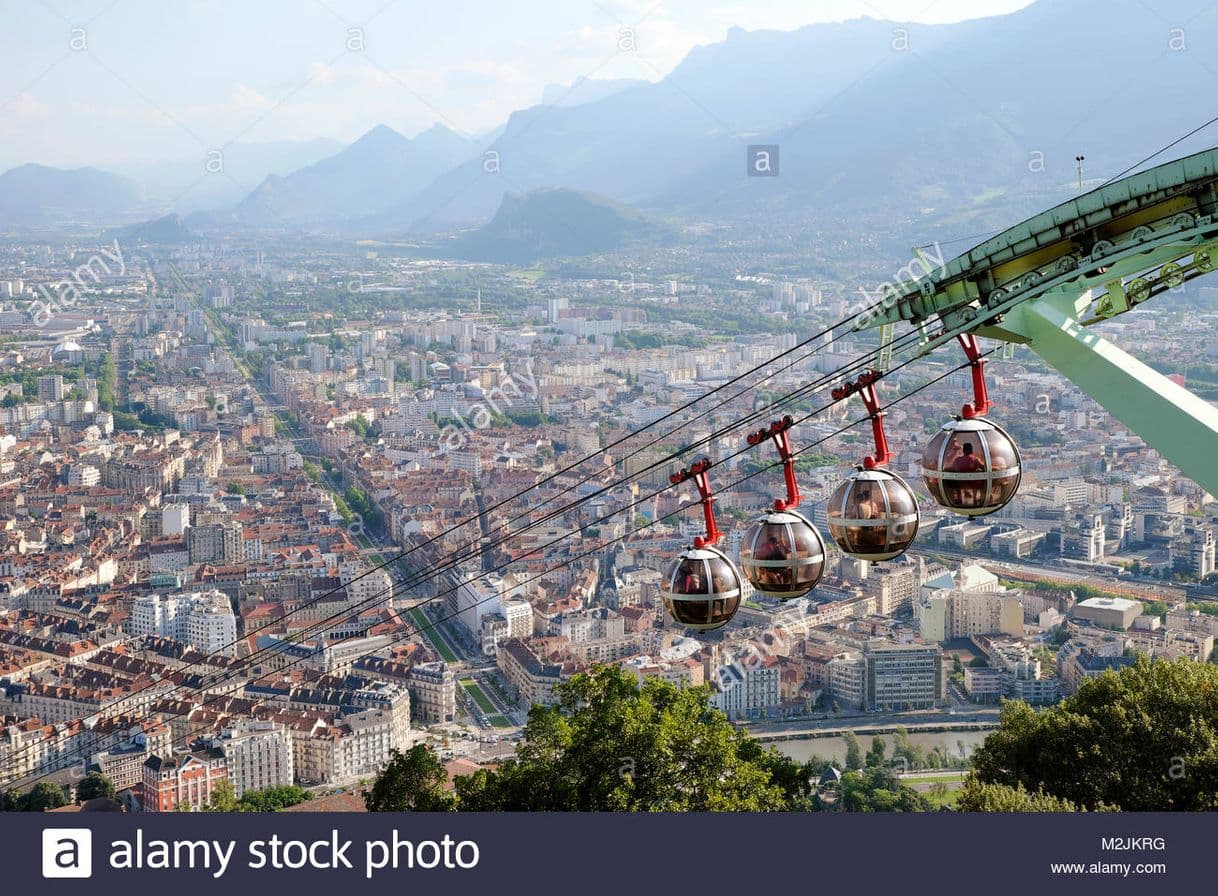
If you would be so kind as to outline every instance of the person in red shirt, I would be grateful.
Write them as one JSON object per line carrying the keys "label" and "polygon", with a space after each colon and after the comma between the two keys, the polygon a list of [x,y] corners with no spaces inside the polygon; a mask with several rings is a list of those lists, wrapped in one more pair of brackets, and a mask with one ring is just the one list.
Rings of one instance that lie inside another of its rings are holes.
{"label": "person in red shirt", "polygon": [[[948,471],[958,473],[979,473],[987,471],[985,463],[975,452],[971,442],[965,442],[962,447],[962,453],[954,459],[948,467]],[[975,506],[980,504],[983,489],[983,482],[965,480],[956,486],[960,497],[960,505],[965,506]]]}
{"label": "person in red shirt", "polygon": [[[789,559],[789,552],[778,540],[776,536],[771,535],[766,543],[756,550],[756,559],[760,561],[785,561]],[[767,584],[789,585],[791,573],[789,568],[781,567],[762,567],[760,571],[762,579]]]}

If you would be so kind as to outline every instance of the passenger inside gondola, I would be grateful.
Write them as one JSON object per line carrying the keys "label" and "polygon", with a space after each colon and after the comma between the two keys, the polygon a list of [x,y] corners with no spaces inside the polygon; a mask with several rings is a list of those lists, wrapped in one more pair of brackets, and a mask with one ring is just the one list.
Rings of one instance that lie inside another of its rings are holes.
{"label": "passenger inside gondola", "polygon": [[[980,507],[984,499],[985,483],[980,480],[949,480],[946,487],[949,491],[949,496],[961,507]],[[981,473],[986,471],[985,461],[976,453],[972,442],[967,441],[963,443],[960,453],[945,467],[948,471],[956,473]]]}
{"label": "passenger inside gondola", "polygon": [[[881,524],[857,525],[848,527],[849,541],[858,548],[865,550],[882,550],[886,544],[886,526]],[[879,521],[882,516],[882,510],[877,504],[872,488],[868,485],[859,484],[854,491],[856,498],[853,508],[848,510],[849,515],[860,521]]]}
{"label": "passenger inside gondola", "polygon": [[[780,542],[777,536],[771,534],[766,541],[756,550],[756,559],[760,561],[785,561],[790,559],[790,550]],[[764,566],[759,569],[759,575],[765,584],[790,585],[792,579],[790,567],[770,567]]]}
{"label": "passenger inside gondola", "polygon": [[678,580],[678,592],[684,594],[693,594],[708,593],[701,574],[693,561],[686,561],[681,568]]}

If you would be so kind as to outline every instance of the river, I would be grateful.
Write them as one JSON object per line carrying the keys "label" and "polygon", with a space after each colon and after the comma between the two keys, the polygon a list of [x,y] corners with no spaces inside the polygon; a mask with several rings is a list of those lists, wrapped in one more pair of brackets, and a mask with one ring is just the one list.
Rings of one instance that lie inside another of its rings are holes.
{"label": "river", "polygon": [[[833,735],[821,737],[779,741],[772,744],[779,751],[800,761],[805,761],[813,754],[834,759],[840,764],[844,762],[846,744],[843,736]],[[961,744],[966,755],[971,754],[974,749],[982,743],[989,731],[912,732],[907,735],[911,743],[922,747],[928,751],[937,746],[943,746],[953,755],[960,755]],[[872,735],[859,735],[859,741],[864,752],[870,748]],[[882,735],[887,743],[889,756],[891,755],[892,735]]]}

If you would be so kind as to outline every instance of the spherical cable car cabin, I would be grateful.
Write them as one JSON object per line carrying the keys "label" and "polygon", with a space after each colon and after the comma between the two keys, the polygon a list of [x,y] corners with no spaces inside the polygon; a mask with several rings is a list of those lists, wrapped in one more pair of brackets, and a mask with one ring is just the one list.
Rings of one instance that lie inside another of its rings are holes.
{"label": "spherical cable car cabin", "polygon": [[782,459],[787,493],[786,499],[776,499],[773,508],[752,521],[744,533],[740,547],[740,568],[747,579],[761,593],[784,600],[801,597],[814,589],[823,574],[825,562],[824,542],[814,525],[795,509],[801,500],[795,475],[789,432],[794,423],[789,415],[748,437],[749,445],[756,445],[768,438],[773,438]]}
{"label": "spherical cable car cabin", "polygon": [[943,507],[966,516],[975,517],[991,514],[1005,506],[1015,494],[1021,481],[1021,458],[1015,441],[1001,427],[984,417],[992,407],[984,379],[984,362],[972,333],[959,336],[972,369],[974,401],[963,407],[961,416],[948,421],[927,445],[922,458],[923,481],[932,498]]}
{"label": "spherical cable car cabin", "polygon": [[714,518],[713,501],[708,474],[712,462],[705,458],[669,478],[674,485],[693,479],[698,489],[706,523],[706,536],[696,536],[692,546],[681,552],[669,566],[661,583],[661,594],[666,609],[675,622],[697,631],[710,631],[721,627],[731,620],[739,608],[743,594],[743,581],[734,564],[716,545],[721,537]]}
{"label": "spherical cable car cabin", "polygon": [[840,400],[858,392],[869,412],[876,451],[837,487],[828,502],[827,511],[829,532],[843,553],[856,559],[879,561],[892,559],[904,553],[912,544],[917,536],[919,521],[916,499],[911,489],[900,476],[885,468],[891,457],[883,427],[883,414],[874,385],[881,375],[878,371],[867,371],[855,381],[833,391],[834,400]]}
{"label": "spherical cable car cabin", "polygon": [[899,476],[885,468],[863,468],[855,471],[835,490],[828,503],[828,528],[839,548],[848,556],[871,561],[882,561],[892,559],[904,553],[916,538],[919,522],[916,501],[910,488]]}
{"label": "spherical cable car cabin", "polygon": [[664,604],[673,620],[685,626],[700,631],[709,631],[723,626],[733,618],[741,602],[742,590],[739,575],[727,557],[714,547],[690,547],[683,551],[669,567],[662,585]]}

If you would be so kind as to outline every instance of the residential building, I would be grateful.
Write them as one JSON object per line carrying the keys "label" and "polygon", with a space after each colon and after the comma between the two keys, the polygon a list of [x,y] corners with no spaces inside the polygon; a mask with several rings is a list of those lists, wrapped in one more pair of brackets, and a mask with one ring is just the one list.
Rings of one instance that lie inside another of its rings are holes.
{"label": "residential building", "polygon": [[99,485],[101,474],[98,467],[83,463],[74,463],[67,466],[67,481],[69,486],[84,487],[89,488]]}
{"label": "residential building", "polygon": [[1004,634],[1016,637],[1023,636],[1023,607],[1016,592],[941,591],[935,592],[919,606],[918,620],[922,637],[928,641],[940,642],[982,634]]}
{"label": "residential building", "polygon": [[945,684],[942,668],[942,652],[938,645],[919,643],[902,643],[873,639],[866,642],[863,655],[866,663],[867,679],[866,703],[869,709],[893,710],[927,709],[939,704],[945,697]]}
{"label": "residential building", "polygon": [[455,675],[443,661],[427,663],[419,663],[411,667],[408,677],[408,681],[416,717],[427,723],[441,723],[454,721],[456,717],[456,682]]}
{"label": "residential building", "polygon": [[227,762],[220,750],[209,749],[175,753],[169,756],[153,754],[143,763],[139,799],[144,812],[169,812],[189,808],[197,810],[209,802],[217,784],[228,779]]}
{"label": "residential building", "polygon": [[185,534],[190,563],[236,563],[244,558],[243,526],[239,522],[233,521],[200,526],[192,526],[187,529]]}
{"label": "residential building", "polygon": [[526,643],[516,639],[509,639],[500,643],[497,655],[497,665],[522,703],[526,705],[551,705],[556,701],[552,689],[565,678],[561,666],[544,662],[535,655]]}
{"label": "residential building", "polygon": [[780,702],[780,667],[776,656],[758,656],[747,658],[744,662],[722,665],[717,671],[715,677],[717,688],[712,695],[711,704],[733,719],[753,719],[762,717],[769,710],[778,706]]}
{"label": "residential building", "polygon": [[212,740],[211,746],[219,751],[227,761],[227,773],[238,799],[251,791],[291,785],[294,781],[294,768],[291,735],[284,726],[275,722],[250,719],[241,719],[223,729],[219,737]]}
{"label": "residential building", "polygon": [[190,644],[205,653],[223,653],[234,655],[237,636],[236,618],[228,597],[219,591],[172,594],[147,594],[137,598],[132,610],[130,632],[137,636],[167,637]]}
{"label": "residential building", "polygon": [[62,401],[65,393],[63,376],[58,374],[37,377],[37,396],[39,401],[48,402],[55,402]]}

